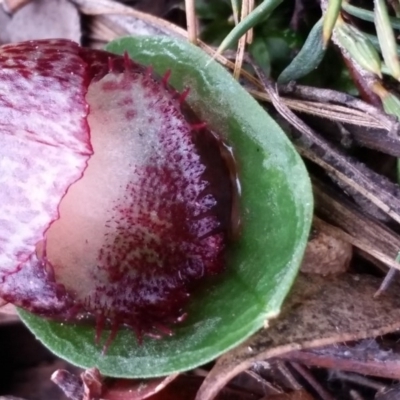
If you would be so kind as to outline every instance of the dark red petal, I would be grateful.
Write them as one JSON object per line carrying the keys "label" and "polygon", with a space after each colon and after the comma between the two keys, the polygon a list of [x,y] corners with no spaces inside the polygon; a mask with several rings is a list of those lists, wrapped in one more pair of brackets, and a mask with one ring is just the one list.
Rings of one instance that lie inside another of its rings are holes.
{"label": "dark red petal", "polygon": [[[86,64],[79,55],[79,47],[75,43],[64,40],[50,40],[29,42],[13,45],[7,45],[0,48],[0,221],[0,282],[4,281],[34,254],[36,243],[43,238],[44,232],[58,215],[57,209],[61,198],[65,193],[70,184],[81,177],[92,151],[89,138],[89,129],[86,121],[88,109],[85,99],[88,81]],[[19,304],[17,292],[6,285],[0,285],[0,296]],[[30,282],[22,280],[19,285],[29,290]]]}

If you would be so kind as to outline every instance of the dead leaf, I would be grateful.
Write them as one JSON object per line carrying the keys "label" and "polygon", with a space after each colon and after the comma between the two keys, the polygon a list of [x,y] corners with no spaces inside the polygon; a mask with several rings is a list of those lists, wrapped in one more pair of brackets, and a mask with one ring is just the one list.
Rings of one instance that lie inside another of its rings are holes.
{"label": "dead leaf", "polygon": [[80,16],[78,10],[72,3],[67,0],[35,0],[23,7],[14,14],[5,29],[9,37],[9,42],[16,42],[35,39],[58,38],[64,38],[80,42],[81,37],[80,20]]}
{"label": "dead leaf", "polygon": [[324,275],[344,273],[348,269],[353,253],[351,244],[333,236],[324,229],[324,225],[321,224],[317,227],[313,227],[311,237],[307,245],[301,268],[302,273],[311,273]]}
{"label": "dead leaf", "polygon": [[333,234],[334,230],[341,237],[347,237],[347,241],[363,251],[363,257],[368,259],[375,264],[383,263],[390,267],[399,269],[399,264],[395,261],[400,245],[400,236],[387,226],[381,223],[358,208],[351,202],[343,196],[336,193],[326,184],[314,177],[312,179],[317,214],[327,222],[341,229],[342,233],[336,229],[328,228]]}
{"label": "dead leaf", "polygon": [[231,379],[239,373],[251,367],[254,362],[265,360],[272,357],[277,357],[290,351],[323,346],[335,343],[372,337],[395,331],[400,328],[400,284],[394,284],[377,301],[372,297],[380,284],[380,279],[367,275],[355,275],[345,274],[332,278],[324,278],[315,275],[299,276],[279,318],[270,322],[270,328],[261,331],[236,348],[221,357],[207,376],[197,395],[196,400],[212,400],[227,383]]}

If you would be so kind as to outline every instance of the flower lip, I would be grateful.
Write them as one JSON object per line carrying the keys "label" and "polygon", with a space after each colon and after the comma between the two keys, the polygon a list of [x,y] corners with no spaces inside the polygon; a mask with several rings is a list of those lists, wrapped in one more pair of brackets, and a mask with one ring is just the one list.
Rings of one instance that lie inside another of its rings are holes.
{"label": "flower lip", "polygon": [[[97,320],[98,336],[105,320],[111,324],[114,335],[120,325],[129,325],[140,338],[143,334],[156,335],[170,333],[169,326],[182,320],[190,292],[204,276],[209,276],[224,271],[224,254],[232,223],[232,209],[235,203],[234,170],[235,163],[223,140],[205,128],[179,94],[145,68],[128,59],[97,50],[82,49],[68,41],[42,41],[25,44],[25,56],[31,63],[29,49],[42,64],[39,71],[44,87],[55,80],[53,89],[68,88],[67,82],[80,74],[80,82],[73,97],[81,105],[83,116],[87,105],[81,101],[83,95],[90,108],[88,119],[81,122],[85,146],[94,151],[90,158],[64,144],[55,146],[58,152],[50,157],[39,133],[34,132],[34,150],[42,145],[41,161],[35,153],[27,179],[21,171],[13,176],[31,183],[36,175],[49,180],[48,185],[60,186],[57,192],[44,188],[41,193],[44,198],[50,194],[51,202],[39,212],[47,215],[47,222],[33,229],[36,233],[28,238],[28,248],[32,249],[27,261],[15,262],[12,268],[3,268],[0,296],[29,310],[54,319],[80,319],[85,315]],[[75,173],[67,176],[60,170],[49,178],[46,172],[59,162],[64,167],[64,158],[75,164]],[[68,64],[59,54],[57,46],[69,49],[74,61]],[[15,127],[4,134],[10,140],[21,140]],[[63,76],[53,74],[58,62],[63,63]],[[25,67],[16,81],[27,85]],[[24,198],[36,208],[35,199],[29,198],[29,193],[23,192]],[[66,128],[58,135],[67,142],[69,133]],[[24,149],[23,156],[30,158],[33,149]],[[13,218],[21,218],[15,208]],[[84,65],[78,74],[74,67]],[[16,74],[21,66],[16,62]],[[90,128],[90,137],[85,124]]]}

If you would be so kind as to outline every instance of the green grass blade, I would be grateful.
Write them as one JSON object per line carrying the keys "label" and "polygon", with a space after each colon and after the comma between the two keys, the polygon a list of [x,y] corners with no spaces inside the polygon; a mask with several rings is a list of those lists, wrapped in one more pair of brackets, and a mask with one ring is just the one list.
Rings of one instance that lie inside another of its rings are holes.
{"label": "green grass blade", "polygon": [[239,22],[239,18],[240,2],[239,0],[238,0],[231,0],[232,11],[233,13],[234,19],[236,26]]}
{"label": "green grass blade", "polygon": [[395,79],[400,80],[400,64],[397,52],[397,45],[394,33],[390,23],[388,11],[384,0],[374,0],[375,10],[375,24],[378,38],[383,58],[391,74]]}
{"label": "green grass blade", "polygon": [[262,19],[266,17],[270,14],[281,4],[283,0],[265,0],[259,5],[231,31],[222,42],[217,50],[216,55],[220,54],[229,47],[233,44],[237,42],[248,30],[252,28]]}
{"label": "green grass blade", "polygon": [[381,59],[376,49],[369,39],[362,32],[350,25],[343,22],[336,26],[335,31],[337,43],[342,48],[364,69],[381,77]]}
{"label": "green grass blade", "polygon": [[306,75],[316,69],[322,60],[325,54],[322,37],[322,26],[323,22],[322,17],[314,26],[311,30],[303,46],[299,52],[289,65],[283,71],[278,78],[278,82],[283,84],[300,78]]}
{"label": "green grass blade", "polygon": [[[375,20],[374,12],[348,4],[347,2],[343,2],[342,7],[342,9],[348,13],[349,14],[362,20],[369,22],[374,22]],[[391,17],[389,18],[391,26],[395,29],[400,29],[400,19]]]}
{"label": "green grass blade", "polygon": [[323,43],[324,47],[326,47],[330,39],[335,25],[341,9],[342,0],[329,0],[327,8],[323,18]]}

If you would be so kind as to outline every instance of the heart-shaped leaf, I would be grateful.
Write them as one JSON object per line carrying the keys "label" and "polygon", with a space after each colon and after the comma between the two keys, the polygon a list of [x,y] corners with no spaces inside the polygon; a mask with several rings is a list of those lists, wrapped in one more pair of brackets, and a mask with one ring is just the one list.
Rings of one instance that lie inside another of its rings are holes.
{"label": "heart-shaped leaf", "polygon": [[21,311],[20,316],[38,338],[57,355],[83,367],[98,367],[102,374],[117,377],[153,377],[190,369],[207,362],[237,345],[262,327],[268,319],[278,314],[282,303],[296,276],[307,240],[312,214],[312,198],[310,182],[302,161],[281,129],[246,91],[220,66],[199,49],[186,42],[163,38],[133,37],[120,39],[110,44],[107,50],[121,54],[126,50],[134,60],[154,67],[155,71],[163,75],[168,68],[172,70],[170,83],[179,91],[187,86],[191,88],[188,102],[204,121],[214,130],[223,135],[232,147],[237,160],[241,190],[240,204],[242,223],[240,238],[232,244],[229,250],[226,274],[208,283],[192,297],[189,307],[187,320],[174,328],[174,336],[158,340],[147,338],[139,345],[131,331],[121,330],[105,356],[100,347],[94,343],[95,329],[88,326],[51,322]]}

